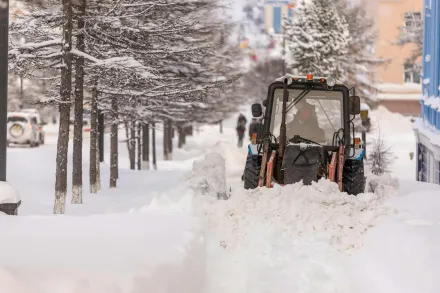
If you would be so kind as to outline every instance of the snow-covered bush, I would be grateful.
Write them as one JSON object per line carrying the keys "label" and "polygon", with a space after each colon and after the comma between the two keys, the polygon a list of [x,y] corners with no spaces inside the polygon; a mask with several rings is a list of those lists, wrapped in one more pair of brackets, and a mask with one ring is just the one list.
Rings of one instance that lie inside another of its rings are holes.
{"label": "snow-covered bush", "polygon": [[385,173],[389,173],[389,168],[393,161],[393,154],[391,150],[392,148],[386,144],[379,132],[377,139],[373,139],[373,145],[371,150],[368,156],[368,162],[370,166],[371,172],[375,175],[381,175]]}

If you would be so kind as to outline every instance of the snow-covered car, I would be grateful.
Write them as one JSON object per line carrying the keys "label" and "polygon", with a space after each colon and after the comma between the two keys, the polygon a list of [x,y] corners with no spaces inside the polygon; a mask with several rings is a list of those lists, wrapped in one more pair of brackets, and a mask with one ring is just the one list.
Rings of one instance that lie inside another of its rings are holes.
{"label": "snow-covered car", "polygon": [[40,142],[39,134],[38,129],[38,123],[36,117],[35,117],[28,113],[18,112],[9,112],[7,120],[7,139],[8,145],[11,144],[29,145],[31,147],[39,146]]}
{"label": "snow-covered car", "polygon": [[30,114],[31,116],[36,118],[37,120],[38,130],[39,144],[42,145],[45,143],[45,132],[43,126],[45,125],[42,121],[41,117],[37,109],[23,109],[21,112]]}

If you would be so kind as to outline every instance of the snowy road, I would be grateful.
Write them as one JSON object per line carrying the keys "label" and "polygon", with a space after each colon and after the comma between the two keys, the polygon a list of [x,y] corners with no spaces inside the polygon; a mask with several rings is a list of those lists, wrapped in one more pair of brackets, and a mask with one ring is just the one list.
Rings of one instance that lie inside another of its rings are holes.
{"label": "snowy road", "polygon": [[[401,293],[440,293],[440,286],[436,280],[439,271],[440,249],[439,186],[417,183],[411,180],[412,162],[405,154],[411,151],[410,131],[393,136],[386,132],[396,129],[382,128],[385,137],[398,139],[396,154],[405,158],[393,167],[400,169],[395,174],[401,178],[399,188],[385,186],[376,195],[368,194],[355,198],[342,195],[325,182],[309,187],[293,186],[269,190],[244,191],[240,178],[247,150],[235,147],[234,119],[224,122],[224,133],[219,135],[218,126],[206,127],[189,139],[184,149],[176,150],[173,162],[160,162],[158,171],[127,171],[128,163],[125,145],[121,142],[121,165],[119,187],[114,190],[107,189],[108,165],[102,164],[103,190],[97,195],[84,194],[85,205],[67,206],[67,215],[93,217],[40,217],[52,213],[56,147],[53,142],[36,149],[12,148],[8,150],[9,181],[20,190],[23,200],[19,215],[38,215],[38,217],[14,217],[0,222],[0,232],[9,236],[1,241],[4,249],[0,253],[0,292],[17,293],[59,293],[61,285],[65,293],[112,293],[176,292],[193,293],[247,292],[252,293]],[[225,158],[227,190],[232,189],[230,201],[219,201],[212,197],[196,195],[191,177],[204,178],[211,172],[196,174],[190,172],[194,161],[211,152],[217,152]],[[88,148],[85,140],[84,168],[87,169]],[[85,171],[85,190],[89,187]]]}

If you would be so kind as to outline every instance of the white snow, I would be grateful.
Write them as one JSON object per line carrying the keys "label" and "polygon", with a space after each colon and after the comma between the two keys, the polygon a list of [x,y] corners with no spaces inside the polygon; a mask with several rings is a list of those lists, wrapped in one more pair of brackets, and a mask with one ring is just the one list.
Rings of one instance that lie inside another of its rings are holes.
{"label": "white snow", "polygon": [[0,204],[7,203],[18,203],[20,200],[19,192],[12,186],[7,182],[4,182],[0,181]]}
{"label": "white snow", "polygon": [[361,107],[360,107],[362,111],[370,111],[371,110],[369,106],[365,103],[361,103]]}
{"label": "white snow", "polygon": [[383,83],[376,85],[376,86],[380,92],[389,93],[394,92],[392,93],[401,92],[421,92],[421,84],[411,83],[397,84]]}
{"label": "white snow", "polygon": [[440,135],[438,131],[437,130],[433,130],[433,127],[427,123],[427,122],[420,118],[417,118],[413,125],[413,129],[422,134],[426,137],[428,138],[430,143],[439,147],[440,147]]}
{"label": "white snow", "polygon": [[[46,216],[52,212],[56,137],[48,136],[46,145],[36,149],[8,148],[8,176],[23,198],[18,217],[4,216],[0,224],[1,245],[0,256],[0,292],[15,293],[57,293],[61,292],[102,293],[186,292],[221,293],[265,292],[386,293],[440,292],[438,280],[440,256],[440,220],[438,211],[440,186],[415,182],[415,160],[410,160],[409,153],[416,149],[410,118],[391,113],[382,107],[369,113],[375,130],[368,134],[367,141],[380,133],[392,147],[397,159],[391,168],[394,176],[368,177],[368,188],[375,191],[353,197],[339,192],[335,183],[323,180],[310,186],[298,184],[270,189],[263,188],[245,191],[241,181],[247,149],[236,147],[235,116],[223,123],[223,134],[219,134],[219,125],[196,128],[183,149],[174,148],[173,161],[162,161],[162,144],[158,143],[158,171],[129,171],[125,143],[120,142],[120,171],[117,189],[108,190],[105,183],[98,195],[88,195],[88,178],[84,177],[84,205],[70,205],[70,195],[66,209],[67,216]],[[108,165],[101,165],[102,182],[108,182]],[[217,200],[218,188],[232,196],[227,200]],[[88,139],[85,137],[84,168],[88,168]],[[106,134],[106,162],[109,154],[108,138]],[[161,141],[162,135],[159,128],[157,141]],[[72,165],[69,160],[69,183]],[[248,107],[244,113],[251,118]]]}
{"label": "white snow", "polygon": [[125,292],[204,292],[205,266],[204,241],[199,221],[190,216],[172,214],[166,211],[156,212],[147,212],[141,213],[121,214],[87,217],[3,217],[0,226],[3,237],[0,253],[0,292],[21,293],[46,292],[44,293],[69,292],[95,293],[100,292],[114,293]]}
{"label": "white snow", "polygon": [[428,97],[424,96],[423,99],[424,104],[431,107],[432,108],[436,110],[440,110],[440,97],[433,97],[435,96]]}
{"label": "white snow", "polygon": [[216,153],[211,153],[206,155],[203,159],[195,161],[193,165],[193,169],[194,173],[189,178],[191,185],[194,188],[203,195],[213,196],[219,198],[226,199],[226,177],[225,162],[224,158],[220,155]]}
{"label": "white snow", "polygon": [[419,101],[421,98],[421,94],[417,93],[418,94],[402,94],[404,93],[398,94],[392,94],[382,93],[378,93],[377,96],[377,100],[390,100],[409,101]]}

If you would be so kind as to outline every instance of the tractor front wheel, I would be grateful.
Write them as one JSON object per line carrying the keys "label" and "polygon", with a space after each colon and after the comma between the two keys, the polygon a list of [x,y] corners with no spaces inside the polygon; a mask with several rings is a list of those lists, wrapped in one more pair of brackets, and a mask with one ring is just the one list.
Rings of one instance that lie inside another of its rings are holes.
{"label": "tractor front wheel", "polygon": [[364,164],[362,160],[347,160],[344,165],[343,172],[343,190],[348,193],[355,196],[364,192],[366,183],[366,179],[364,175]]}
{"label": "tractor front wheel", "polygon": [[261,166],[261,160],[262,160],[261,156],[255,155],[248,155],[244,172],[244,188],[247,189],[254,189],[258,187],[258,184]]}

